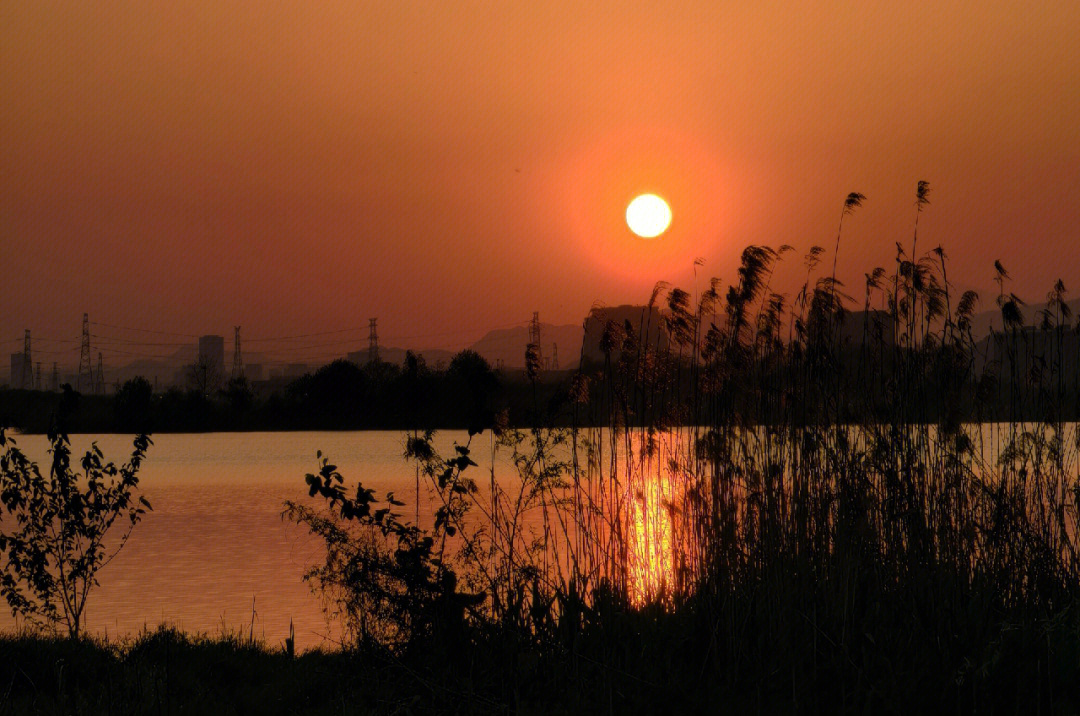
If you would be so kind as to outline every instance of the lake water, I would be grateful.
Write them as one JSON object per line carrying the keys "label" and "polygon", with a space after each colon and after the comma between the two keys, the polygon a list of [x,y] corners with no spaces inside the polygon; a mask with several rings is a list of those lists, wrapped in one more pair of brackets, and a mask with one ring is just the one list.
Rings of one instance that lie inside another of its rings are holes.
{"label": "lake water", "polygon": [[[131,635],[166,622],[190,632],[250,631],[273,645],[282,644],[293,621],[298,650],[335,641],[337,629],[324,617],[321,601],[302,580],[305,570],[323,559],[324,547],[304,529],[281,519],[284,500],[308,500],[304,475],[317,470],[316,450],[322,450],[339,469],[349,486],[360,480],[381,498],[389,489],[409,505],[402,509],[411,520],[415,502],[415,469],[403,458],[404,436],[399,432],[295,432],[271,433],[156,434],[140,474],[140,491],[155,508],[146,514],[119,555],[99,572],[100,586],[91,590],[84,618],[88,632],[109,637]],[[131,451],[130,435],[71,436],[73,458],[82,454],[95,439],[109,461],[125,462]],[[19,447],[45,470],[49,464],[46,437],[38,435],[15,436]],[[474,437],[475,459],[484,469],[490,468],[489,435]],[[465,441],[467,433],[450,431],[436,435],[436,447],[450,451],[455,440]],[[5,604],[0,600],[0,630],[18,626]]]}
{"label": "lake water", "polygon": [[[322,602],[301,578],[307,569],[324,561],[325,546],[305,529],[281,518],[286,499],[320,505],[308,497],[304,475],[318,470],[316,451],[321,450],[338,468],[351,492],[359,480],[381,499],[390,490],[407,505],[398,509],[405,519],[430,528],[432,500],[422,481],[418,495],[416,467],[403,458],[405,435],[397,431],[181,434],[156,435],[140,474],[140,491],[153,505],[118,556],[99,571],[100,586],[91,591],[84,618],[88,633],[123,638],[166,623],[193,633],[253,633],[272,646],[283,643],[293,622],[298,650],[338,643],[340,629],[324,615]],[[685,432],[681,438],[660,441],[660,448],[619,495],[601,496],[598,502],[604,514],[624,514],[631,596],[655,593],[673,573],[673,545],[686,543],[676,532],[668,506],[677,506],[683,493],[668,465],[686,458],[689,443]],[[78,436],[71,437],[73,457],[80,457],[95,438],[108,460],[122,464],[131,453],[130,435]],[[480,466],[469,470],[484,497],[492,468],[491,435],[487,432],[472,439],[472,456]],[[16,436],[21,449],[46,470],[49,463],[46,437],[38,435]],[[503,489],[521,484],[508,453],[502,450],[494,456],[494,476]],[[979,444],[984,456],[997,455],[1008,432],[1005,426],[982,425]],[[453,444],[467,442],[466,432],[448,431],[436,435],[435,446],[443,456],[452,454]],[[0,629],[13,629],[19,624],[0,601]],[[602,519],[584,529],[593,536],[608,534]],[[1066,444],[1079,444],[1076,425],[1068,425]]]}

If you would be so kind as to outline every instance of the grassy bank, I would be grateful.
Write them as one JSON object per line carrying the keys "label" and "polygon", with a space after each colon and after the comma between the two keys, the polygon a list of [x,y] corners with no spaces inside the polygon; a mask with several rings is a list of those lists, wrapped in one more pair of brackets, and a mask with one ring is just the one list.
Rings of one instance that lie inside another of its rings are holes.
{"label": "grassy bank", "polygon": [[[606,614],[604,626],[578,634],[574,645],[524,645],[504,634],[480,635],[451,654],[439,650],[406,656],[365,648],[342,652],[312,652],[290,657],[283,649],[230,637],[194,637],[163,628],[122,644],[10,635],[0,636],[0,714],[180,714],[625,713],[910,713],[1065,714],[1080,711],[1080,622],[1072,609],[1054,619],[996,623],[987,613],[984,632],[957,634],[952,624],[929,625],[915,611],[864,614],[866,632],[841,634],[831,605],[804,603],[788,624],[793,634],[776,639],[760,631],[767,621],[746,602],[744,623],[709,623],[687,610],[676,615],[634,610]],[[743,643],[744,661],[718,670],[716,644],[735,639]],[[800,647],[786,650],[791,636]]]}
{"label": "grassy bank", "polygon": [[[375,714],[406,713],[422,704],[428,709],[442,710],[443,696],[430,684],[401,664],[356,653],[328,653],[313,651],[291,658],[284,650],[232,637],[190,636],[166,627],[119,644],[90,639],[77,641],[36,635],[0,636],[0,714]],[[488,710],[486,704],[464,694],[444,702],[459,710]]]}

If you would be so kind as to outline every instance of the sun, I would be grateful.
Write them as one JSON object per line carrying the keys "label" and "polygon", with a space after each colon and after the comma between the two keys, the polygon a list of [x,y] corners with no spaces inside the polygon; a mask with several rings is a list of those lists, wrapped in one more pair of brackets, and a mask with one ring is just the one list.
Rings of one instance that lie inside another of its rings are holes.
{"label": "sun", "polygon": [[654,194],[642,194],[633,199],[627,207],[626,212],[626,221],[629,228],[638,236],[644,238],[654,238],[663,233],[668,227],[672,218],[672,212],[665,200]]}

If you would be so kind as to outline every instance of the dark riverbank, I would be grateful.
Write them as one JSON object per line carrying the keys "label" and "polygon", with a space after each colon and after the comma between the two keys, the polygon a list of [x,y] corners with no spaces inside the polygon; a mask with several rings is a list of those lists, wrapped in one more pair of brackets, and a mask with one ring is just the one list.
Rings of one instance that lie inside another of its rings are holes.
{"label": "dark riverbank", "polygon": [[[0,423],[26,433],[46,433],[59,417],[68,433],[166,433],[333,430],[448,430],[485,429],[501,423],[521,427],[596,427],[610,424],[613,406],[624,426],[710,424],[712,404],[687,399],[700,389],[708,370],[669,354],[664,365],[651,359],[636,366],[625,353],[606,364],[589,364],[579,370],[545,371],[532,375],[523,370],[495,370],[475,353],[463,352],[444,370],[431,370],[421,363],[356,365],[342,359],[291,382],[250,384],[242,379],[229,381],[213,391],[174,388],[158,393],[146,380],[136,379],[112,387],[104,394],[81,394],[68,387],[62,392],[0,389]],[[954,371],[953,381],[943,387],[938,368],[905,378],[910,382],[906,420],[913,423],[1027,421],[1075,421],[1080,419],[1080,383],[1072,372],[1060,381],[1056,374],[1052,397],[1025,372],[994,363],[995,372]],[[895,383],[867,380],[872,371],[893,371],[897,356],[868,357],[862,349],[841,353],[828,371],[834,375],[828,421],[862,422],[868,419],[888,422],[895,418]],[[793,421],[820,422],[822,417],[780,390],[773,401],[762,403],[754,383],[732,382],[726,391],[726,409],[739,415],[744,424],[781,424]],[[752,377],[755,382],[790,385],[818,367],[798,357],[770,365]],[[936,355],[913,356],[922,362],[956,362],[956,356],[943,349]],[[619,386],[612,375],[630,373],[633,381]],[[672,396],[680,395],[684,404],[671,407]]]}
{"label": "dark riverbank", "polygon": [[533,382],[521,371],[495,371],[477,354],[463,351],[443,370],[429,369],[419,360],[401,366],[381,362],[360,366],[342,359],[291,382],[249,383],[243,379],[227,381],[212,390],[191,388],[156,391],[149,382],[138,378],[110,387],[105,394],[81,394],[68,387],[62,392],[0,389],[0,423],[27,433],[44,433],[59,418],[70,433],[127,433],[145,430],[155,433],[329,430],[369,430],[464,429],[492,425],[500,413],[523,424],[529,421],[536,398],[550,404],[566,394],[570,372],[550,372]]}
{"label": "dark riverbank", "polygon": [[[461,714],[840,713],[1076,713],[1080,706],[1080,634],[1073,611],[1047,621],[1003,624],[977,638],[982,647],[955,661],[958,637],[944,627],[931,632],[897,630],[901,622],[918,623],[917,615],[897,615],[860,634],[837,634],[821,619],[815,631],[812,611],[787,625],[806,638],[797,650],[776,649],[747,630],[756,622],[704,625],[689,612],[674,616],[641,610],[609,617],[604,630],[579,634],[576,643],[522,644],[494,635],[477,635],[448,652],[440,647],[423,654],[393,654],[375,649],[289,654],[284,644],[251,643],[243,636],[194,637],[165,627],[123,643],[0,634],[0,714]],[[729,663],[727,673],[718,673],[713,641],[741,640],[748,663]]]}

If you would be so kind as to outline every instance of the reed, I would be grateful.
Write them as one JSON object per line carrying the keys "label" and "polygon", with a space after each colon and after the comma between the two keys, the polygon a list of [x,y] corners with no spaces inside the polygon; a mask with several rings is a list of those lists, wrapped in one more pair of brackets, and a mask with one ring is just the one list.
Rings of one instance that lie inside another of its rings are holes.
{"label": "reed", "polygon": [[[471,476],[470,442],[445,459],[432,448],[431,433],[410,440],[409,455],[419,461],[437,505],[423,581],[434,602],[455,604],[440,613],[453,644],[414,639],[417,613],[377,627],[407,640],[383,644],[398,654],[463,652],[517,704],[536,696],[526,683],[560,684],[564,704],[588,710],[617,702],[646,710],[662,703],[756,709],[1024,711],[1034,704],[1052,710],[1080,706],[1073,682],[1080,672],[1078,521],[1080,431],[1068,419],[1077,413],[1076,357],[1065,354],[1071,327],[1060,280],[1051,292],[1037,333],[1022,324],[1019,299],[1005,290],[1008,273],[996,262],[1003,330],[980,348],[970,324],[979,297],[969,291],[954,302],[943,249],[918,254],[918,217],[928,204],[928,183],[919,182],[911,256],[898,245],[894,272],[877,267],[867,274],[861,322],[851,324],[848,296],[834,274],[843,221],[866,197],[854,192],[845,199],[830,276],[815,276],[824,251],[816,247],[806,256],[807,281],[794,302],[771,289],[771,276],[790,247],[749,246],[726,294],[717,279],[695,301],[683,290],[658,284],[638,325],[608,323],[602,336],[603,364],[579,371],[558,402],[535,406],[530,429],[497,425],[489,450],[508,453],[517,476],[480,487]],[[411,594],[409,578],[388,569],[392,592]],[[415,554],[415,542],[382,543],[388,554]],[[652,308],[663,300],[662,331],[655,331]],[[352,578],[340,563],[329,571],[347,585]],[[538,366],[529,365],[530,380],[542,380]]]}

